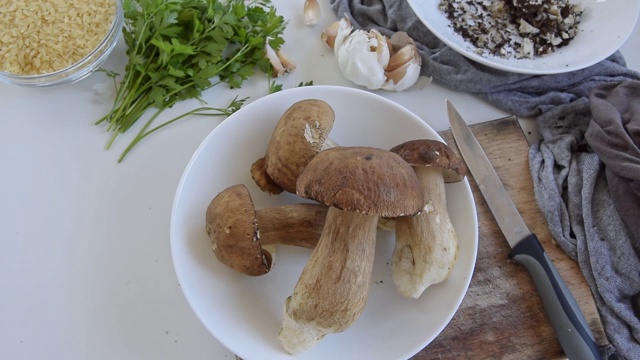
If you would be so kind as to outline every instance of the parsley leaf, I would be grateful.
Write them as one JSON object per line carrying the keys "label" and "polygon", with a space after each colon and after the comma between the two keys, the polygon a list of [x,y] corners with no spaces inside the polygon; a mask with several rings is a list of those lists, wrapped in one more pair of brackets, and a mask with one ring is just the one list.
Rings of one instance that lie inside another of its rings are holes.
{"label": "parsley leaf", "polygon": [[[125,20],[123,35],[127,48],[128,61],[124,75],[118,87],[113,107],[105,116],[98,120],[96,124],[107,123],[107,131],[113,132],[106,148],[111,147],[118,136],[128,130],[148,109],[154,111],[149,119],[120,157],[119,163],[136,144],[155,131],[189,115],[218,116],[227,116],[239,109],[246,99],[234,99],[226,108],[201,107],[185,113],[156,126],[151,126],[163,111],[186,99],[200,99],[203,91],[218,84],[225,84],[232,88],[238,88],[258,70],[269,73],[271,66],[265,55],[266,38],[274,49],[279,49],[284,42],[281,36],[287,24],[271,5],[269,0],[256,0],[247,2],[243,0],[123,0]],[[110,77],[115,80],[115,73],[105,72]]]}

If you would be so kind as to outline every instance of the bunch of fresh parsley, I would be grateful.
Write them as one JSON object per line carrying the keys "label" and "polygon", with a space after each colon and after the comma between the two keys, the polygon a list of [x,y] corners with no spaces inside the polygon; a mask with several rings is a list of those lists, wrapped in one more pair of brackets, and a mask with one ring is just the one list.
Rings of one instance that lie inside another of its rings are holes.
{"label": "bunch of fresh parsley", "polygon": [[[281,36],[287,23],[278,15],[269,0],[246,1],[242,0],[123,0],[125,19],[123,33],[127,48],[128,61],[124,75],[118,87],[113,109],[96,123],[108,123],[107,130],[113,133],[108,143],[109,149],[118,136],[126,131],[149,109],[154,108],[152,115],[120,157],[120,162],[138,142],[155,131],[188,115],[216,115],[227,116],[240,109],[245,99],[234,99],[226,108],[200,107],[153,127],[154,120],[165,110],[185,99],[199,99],[204,90],[221,83],[226,83],[232,88],[237,88],[258,69],[266,73],[270,72],[271,66],[265,55],[265,44],[268,37],[271,48],[278,49],[284,42]],[[108,75],[115,78],[116,74],[107,71]]]}

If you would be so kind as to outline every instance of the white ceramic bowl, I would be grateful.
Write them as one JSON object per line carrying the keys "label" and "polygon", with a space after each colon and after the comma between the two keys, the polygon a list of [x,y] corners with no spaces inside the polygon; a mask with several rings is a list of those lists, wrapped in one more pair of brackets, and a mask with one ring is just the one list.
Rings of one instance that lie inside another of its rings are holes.
{"label": "white ceramic bowl", "polygon": [[531,59],[524,59],[506,58],[490,55],[480,55],[475,52],[477,48],[454,31],[450,21],[443,12],[438,9],[439,0],[407,0],[418,17],[434,35],[451,48],[468,58],[485,65],[498,69],[517,73],[534,74],[550,74],[561,73],[578,70],[592,65],[608,57],[621,47],[633,30],[640,11],[640,1],[634,0],[572,0],[571,2],[580,6],[584,9],[579,26],[579,33],[568,45],[558,49],[553,53]]}
{"label": "white ceramic bowl", "polygon": [[329,335],[316,346],[296,356],[288,355],[277,340],[285,299],[291,293],[310,254],[308,249],[278,246],[274,268],[267,275],[250,277],[226,268],[216,258],[205,230],[205,211],[212,198],[223,189],[236,184],[244,184],[249,190],[257,209],[303,201],[299,196],[287,193],[270,195],[258,189],[249,172],[252,163],[263,155],[276,123],[284,112],[296,101],[313,98],[327,101],[335,111],[336,120],[328,137],[342,146],[372,146],[388,149],[404,141],[420,138],[443,139],[424,120],[392,101],[367,91],[343,87],[325,86],[309,86],[289,89],[266,96],[247,105],[220,124],[202,143],[185,169],[177,189],[171,216],[171,230],[170,234],[172,257],[180,287],[194,312],[206,328],[224,345],[244,360],[347,360],[356,359],[379,360],[399,360],[411,357],[430,343],[447,325],[457,310],[467,290],[475,264],[478,242],[477,216],[473,197],[468,181],[446,184],[448,212],[459,239],[459,258],[448,279],[427,289],[418,300],[409,299],[399,295],[391,278],[391,257],[395,241],[393,232],[378,232],[372,282],[368,301],[364,311],[353,326],[342,333]]}

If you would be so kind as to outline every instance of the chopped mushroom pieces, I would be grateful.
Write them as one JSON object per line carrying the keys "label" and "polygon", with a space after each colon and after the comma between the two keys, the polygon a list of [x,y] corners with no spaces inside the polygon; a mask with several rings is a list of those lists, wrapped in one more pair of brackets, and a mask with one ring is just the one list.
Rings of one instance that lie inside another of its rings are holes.
{"label": "chopped mushroom pieces", "polygon": [[336,147],[320,152],[305,168],[298,179],[297,194],[330,206],[323,231],[317,246],[312,253],[291,295],[286,300],[282,324],[278,338],[288,353],[295,354],[310,348],[323,339],[325,335],[343,331],[350,327],[363,311],[368,297],[375,248],[376,226],[379,216],[392,217],[417,214],[421,209],[423,196],[418,179],[410,166],[396,154],[380,149],[364,147]]}
{"label": "chopped mushroom pieces", "polygon": [[476,53],[480,55],[491,55],[507,58],[531,58],[548,54],[554,52],[558,48],[566,45],[579,34],[579,25],[583,10],[579,5],[574,5],[568,0],[515,0],[511,1],[499,0],[440,0],[438,7],[452,23],[452,28],[465,39],[477,47]]}
{"label": "chopped mushroom pieces", "polygon": [[426,139],[408,141],[391,149],[391,151],[398,154],[413,167],[422,186],[424,197],[424,210],[416,216],[395,219],[396,242],[392,265],[392,278],[399,292],[406,297],[418,298],[428,286],[444,281],[448,277],[458,257],[458,238],[448,215],[445,190],[445,182],[456,182],[463,179],[467,171],[466,165],[447,145],[439,141]]}
{"label": "chopped mushroom pieces", "polygon": [[216,196],[210,203],[206,212],[206,229],[211,241],[213,251],[220,262],[237,271],[249,275],[256,276],[268,273],[273,266],[275,253],[274,245],[278,244],[298,246],[309,248],[315,247],[322,231],[328,208],[322,205],[309,203],[288,205],[256,210],[248,190],[244,185],[238,184],[225,189]]}

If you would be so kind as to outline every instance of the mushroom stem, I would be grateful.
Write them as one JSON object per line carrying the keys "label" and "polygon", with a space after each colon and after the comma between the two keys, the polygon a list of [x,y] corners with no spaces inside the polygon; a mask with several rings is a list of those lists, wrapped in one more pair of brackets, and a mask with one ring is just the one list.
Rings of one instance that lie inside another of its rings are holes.
{"label": "mushroom stem", "polygon": [[260,237],[263,245],[274,245],[278,244],[303,247],[312,249],[316,246],[321,235],[322,229],[327,215],[328,207],[323,205],[315,204],[295,204],[261,209],[256,211],[256,220],[259,227]]}
{"label": "mushroom stem", "polygon": [[286,299],[283,323],[278,337],[286,351],[291,354],[299,353],[318,343],[325,335],[343,331],[352,325],[362,312],[367,301],[374,258],[377,217],[355,212],[348,212],[332,207],[328,211],[324,229],[319,241],[301,275],[291,296]]}
{"label": "mushroom stem", "polygon": [[403,217],[395,219],[396,243],[393,256],[392,278],[399,292],[406,297],[418,298],[428,286],[444,281],[449,275],[457,259],[458,253],[458,241],[456,233],[451,223],[447,210],[445,191],[445,184],[441,169],[434,167],[412,166],[422,186],[426,204],[422,212],[412,217]]}

